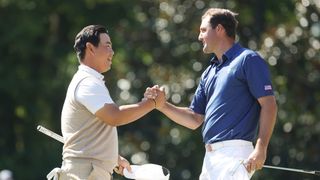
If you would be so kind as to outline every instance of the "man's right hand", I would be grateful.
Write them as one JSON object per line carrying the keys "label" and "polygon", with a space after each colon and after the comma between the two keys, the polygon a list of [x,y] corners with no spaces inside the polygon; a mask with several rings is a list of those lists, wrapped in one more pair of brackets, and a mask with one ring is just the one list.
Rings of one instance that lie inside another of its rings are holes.
{"label": "man's right hand", "polygon": [[164,106],[166,102],[166,98],[165,89],[163,86],[159,88],[158,86],[156,89],[157,95],[155,99],[157,106],[156,104],[156,109],[161,110]]}
{"label": "man's right hand", "polygon": [[144,94],[144,98],[150,99],[154,99],[156,103],[156,107],[155,108],[159,110],[160,109],[163,107],[166,102],[166,96],[164,87],[159,87],[158,85],[154,85],[154,86],[150,88],[150,87],[147,88]]}

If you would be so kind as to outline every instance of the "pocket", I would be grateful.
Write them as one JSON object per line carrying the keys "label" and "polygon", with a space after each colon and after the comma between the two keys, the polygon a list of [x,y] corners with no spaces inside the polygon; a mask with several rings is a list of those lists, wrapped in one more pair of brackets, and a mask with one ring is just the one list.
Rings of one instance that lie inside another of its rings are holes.
{"label": "pocket", "polygon": [[111,180],[111,176],[107,171],[100,167],[94,164],[92,164],[92,171],[89,176],[88,179],[89,180]]}
{"label": "pocket", "polygon": [[249,180],[251,176],[250,174],[245,167],[244,163],[242,162],[244,161],[235,161],[229,169],[229,172],[232,177],[234,178],[232,179],[243,180]]}
{"label": "pocket", "polygon": [[242,164],[242,167],[247,174],[249,178],[250,179],[253,175],[255,172],[255,171],[248,172],[244,164]]}
{"label": "pocket", "polygon": [[61,169],[62,169],[62,172],[60,173],[59,180],[87,180],[90,173],[92,172],[93,168],[91,164],[92,163],[79,163],[72,162],[68,163],[65,163]]}
{"label": "pocket", "polygon": [[[252,174],[248,172],[248,170],[246,168],[244,163],[242,161],[241,165],[241,168],[244,174],[246,174],[248,177],[250,179],[254,172],[253,170],[252,173]],[[251,175],[250,176],[250,174],[251,174]]]}

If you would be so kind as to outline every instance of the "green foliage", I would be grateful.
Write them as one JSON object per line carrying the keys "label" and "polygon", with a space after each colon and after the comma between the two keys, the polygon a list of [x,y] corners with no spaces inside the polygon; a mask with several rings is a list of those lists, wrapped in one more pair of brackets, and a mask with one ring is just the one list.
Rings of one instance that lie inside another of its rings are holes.
{"label": "green foliage", "polygon": [[[115,52],[112,68],[105,76],[106,83],[115,102],[120,105],[140,101],[146,87],[156,84],[165,85],[168,91],[168,100],[179,105],[188,106],[201,74],[208,64],[208,57],[203,54],[197,38],[202,12],[209,7],[222,7],[229,8],[239,13],[239,40],[243,46],[257,50],[270,65],[279,108],[278,120],[270,143],[267,164],[306,169],[314,169],[319,167],[320,109],[318,103],[320,99],[320,47],[319,0],[309,0],[257,1],[251,0],[231,1],[215,0],[163,0],[159,1],[147,0],[140,1],[124,0],[71,0],[67,1],[17,0],[0,0],[0,57],[0,119],[2,123],[0,134],[0,169],[9,169],[13,171],[15,179],[43,179],[52,168],[60,166],[62,145],[36,131],[36,126],[40,124],[60,134],[60,114],[67,86],[78,65],[77,60],[72,48],[75,35],[83,27],[89,24],[102,24],[108,26]],[[119,127],[120,147],[121,154],[134,163],[142,163],[149,162],[162,164],[171,170],[171,179],[197,179],[201,169],[204,152],[200,130],[192,131],[177,125],[158,112],[154,111],[132,124]],[[265,169],[256,173],[253,179],[314,179],[313,176]],[[115,179],[124,179],[117,175]]]}

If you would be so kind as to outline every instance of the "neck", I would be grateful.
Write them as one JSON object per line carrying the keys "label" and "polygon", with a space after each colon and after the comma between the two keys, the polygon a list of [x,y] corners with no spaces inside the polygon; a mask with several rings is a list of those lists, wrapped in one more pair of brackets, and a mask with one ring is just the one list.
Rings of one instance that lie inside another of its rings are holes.
{"label": "neck", "polygon": [[228,38],[223,40],[222,40],[216,52],[214,52],[217,57],[220,62],[222,59],[223,54],[227,51],[233,46],[235,42],[234,39]]}
{"label": "neck", "polygon": [[101,73],[98,68],[97,68],[93,62],[95,62],[93,60],[85,57],[81,63],[82,64],[87,66],[95,70],[100,73]]}

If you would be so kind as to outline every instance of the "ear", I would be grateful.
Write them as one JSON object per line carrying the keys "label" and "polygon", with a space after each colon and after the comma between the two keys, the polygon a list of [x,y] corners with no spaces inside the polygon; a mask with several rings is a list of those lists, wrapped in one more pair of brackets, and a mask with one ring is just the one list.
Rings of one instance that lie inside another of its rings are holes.
{"label": "ear", "polygon": [[216,28],[216,29],[218,32],[222,30],[223,28],[224,27],[220,24],[218,24]]}
{"label": "ear", "polygon": [[218,24],[216,28],[218,34],[219,33],[225,33],[225,28],[220,24]]}
{"label": "ear", "polygon": [[86,52],[92,54],[94,54],[94,47],[91,43],[87,42],[86,45]]}

